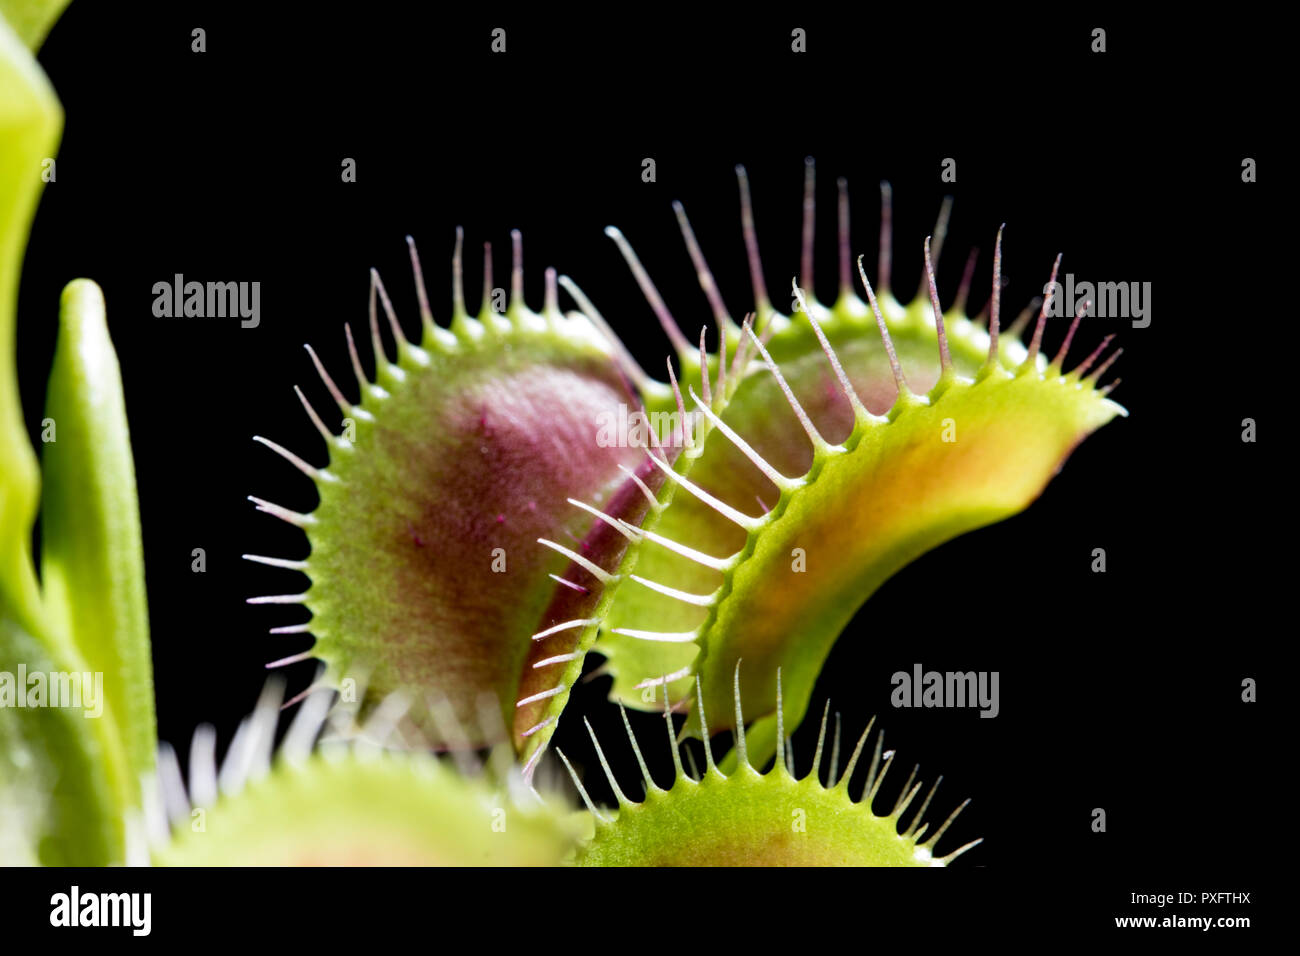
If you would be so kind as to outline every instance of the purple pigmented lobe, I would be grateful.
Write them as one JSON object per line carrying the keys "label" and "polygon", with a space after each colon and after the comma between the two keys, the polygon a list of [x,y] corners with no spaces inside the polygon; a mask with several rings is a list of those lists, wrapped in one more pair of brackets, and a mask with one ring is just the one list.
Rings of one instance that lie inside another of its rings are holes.
{"label": "purple pigmented lobe", "polygon": [[[567,575],[587,593],[555,583],[547,574],[565,575],[567,561],[537,540],[579,541],[592,529],[592,516],[568,503],[570,497],[607,510],[624,477],[617,466],[636,468],[645,460],[641,449],[598,445],[600,415],[622,404],[641,407],[616,370],[601,361],[584,359],[570,365],[527,363],[505,368],[484,364],[452,384],[431,375],[410,380],[400,413],[377,417],[364,472],[352,477],[334,512],[340,524],[329,546],[322,539],[320,561],[357,585],[348,596],[346,638],[352,657],[373,662],[372,688],[377,696],[397,687],[417,686],[449,700],[465,730],[480,728],[478,696],[488,692],[499,700],[507,727],[513,721],[520,680],[535,632],[557,593],[592,601],[600,590],[587,573]],[[599,548],[579,550],[605,567]]]}

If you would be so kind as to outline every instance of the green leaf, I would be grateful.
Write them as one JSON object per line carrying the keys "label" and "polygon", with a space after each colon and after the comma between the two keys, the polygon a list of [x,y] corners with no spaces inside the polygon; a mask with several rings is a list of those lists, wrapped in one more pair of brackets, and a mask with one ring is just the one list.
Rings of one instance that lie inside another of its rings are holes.
{"label": "green leaf", "polygon": [[0,17],[6,20],[16,35],[33,51],[39,49],[46,35],[68,4],[69,0],[0,0]]}
{"label": "green leaf", "polygon": [[85,279],[72,281],[62,293],[59,338],[47,395],[46,419],[52,421],[56,440],[45,443],[41,570],[47,609],[57,633],[67,637],[87,670],[104,673],[104,720],[112,723],[126,764],[120,770],[130,806],[138,806],[138,779],[153,770],[156,739],[151,659],[136,486],[118,363],[108,336],[103,296],[97,284]]}
{"label": "green leaf", "polygon": [[[101,866],[126,860],[128,818],[141,807],[141,778],[152,772],[156,744],[151,669],[135,485],[117,363],[107,335],[102,295],[95,283],[77,279],[63,292],[59,340],[48,392],[47,418],[53,423],[52,440],[45,445],[46,492],[43,503],[43,599],[25,621],[11,602],[0,601],[0,724],[0,799],[7,821],[0,829],[0,856],[3,862]],[[93,699],[83,695],[76,706],[54,700],[55,676],[75,675],[82,688],[94,688]],[[29,694],[28,675],[43,674],[48,686],[41,706],[16,706],[16,696]],[[31,577],[30,558],[23,552],[15,569]],[[30,525],[19,529],[25,545]]]}

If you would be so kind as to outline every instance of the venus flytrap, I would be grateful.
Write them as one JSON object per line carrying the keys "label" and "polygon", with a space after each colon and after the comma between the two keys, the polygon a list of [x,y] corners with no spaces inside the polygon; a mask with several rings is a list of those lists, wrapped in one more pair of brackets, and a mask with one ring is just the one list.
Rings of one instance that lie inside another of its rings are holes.
{"label": "venus flytrap", "polygon": [[[751,266],[757,319],[737,329],[727,314],[680,205],[677,217],[723,341],[737,360],[710,364],[679,345],[679,359],[689,373],[716,366],[712,390],[707,374],[677,402],[706,419],[700,447],[674,460],[648,452],[648,458],[668,479],[620,564],[603,568],[618,588],[591,625],[614,682],[612,697],[631,707],[646,709],[660,686],[677,702],[717,714],[713,730],[732,730],[732,671],[743,656],[745,700],[772,701],[777,668],[786,675],[785,714],[778,717],[765,704],[744,713],[752,753],[761,765],[778,747],[776,724],[797,727],[829,649],[858,608],[888,577],[926,551],[959,534],[1017,513],[1035,499],[1078,442],[1123,410],[1097,384],[1115,356],[1084,378],[1101,348],[1068,375],[1061,367],[1081,316],[1076,316],[1064,344],[1051,363],[1039,351],[1050,302],[1043,302],[1028,346],[1015,334],[1030,314],[1001,329],[1001,230],[995,246],[987,328],[964,314],[970,271],[953,310],[940,309],[933,267],[946,229],[947,204],[923,250],[926,268],[919,295],[905,307],[890,293],[891,250],[889,190],[884,187],[877,294],[859,258],[855,276],[849,251],[847,186],[840,180],[840,296],[830,308],[812,298],[813,189],[810,163],[805,208],[802,285],[792,287],[793,316],[776,313],[766,294],[747,182],[740,171],[743,233]],[[635,277],[666,330],[676,325],[628,243],[613,231]],[[867,303],[853,291],[853,278],[860,278]],[[693,716],[689,732],[703,732]]]}
{"label": "venus flytrap", "polygon": [[[737,326],[726,310],[682,207],[674,208],[719,334],[716,355],[687,340],[625,236],[609,229],[677,356],[680,376],[669,363],[667,384],[639,368],[599,311],[570,279],[559,277],[581,313],[559,313],[552,272],[542,316],[522,305],[522,262],[517,234],[509,306],[501,316],[490,307],[491,255],[485,255],[483,308],[475,319],[464,311],[459,238],[453,264],[453,315],[449,329],[433,324],[418,260],[411,248],[423,329],[419,344],[409,341],[377,275],[372,275],[370,328],[377,373],[369,378],[347,333],[359,401],[348,400],[314,355],[312,360],[345,419],[344,435],[334,436],[300,392],[308,414],[330,447],[330,464],[322,469],[259,437],[317,483],[321,505],[302,515],[254,497],[259,508],[305,529],[313,549],[306,561],[247,556],[252,560],[309,573],[307,592],[252,598],[253,603],[304,603],[315,618],[275,632],[313,632],[331,684],[356,665],[375,673],[377,692],[424,687],[446,696],[464,717],[472,696],[488,690],[499,700],[528,773],[540,758],[592,648],[606,656],[615,698],[632,707],[653,706],[660,686],[685,708],[697,674],[710,709],[727,715],[734,662],[746,657],[746,700],[772,700],[777,666],[787,674],[785,725],[798,726],[822,662],[853,613],[888,576],[939,542],[1018,512],[1032,502],[1077,442],[1122,410],[1096,384],[1113,356],[1087,378],[1060,370],[1068,342],[1050,364],[1039,352],[1050,301],[1043,303],[1028,346],[1018,336],[1030,313],[1001,329],[1001,231],[996,242],[987,328],[964,314],[970,271],[953,310],[942,312],[933,278],[949,208],[923,246],[927,272],[916,300],[903,307],[890,291],[891,219],[888,188],[884,187],[878,296],[859,260],[855,276],[849,249],[847,186],[840,182],[840,293],[831,308],[812,297],[813,179],[810,163],[805,200],[804,285],[792,287],[793,316],[775,311],[766,291],[746,176],[740,173],[742,226],[754,287],[755,318]],[[628,409],[676,415],[677,430],[644,446],[595,440],[598,427]],[[764,707],[745,716],[760,763],[775,751],[774,715]],[[398,361],[389,362],[380,333],[379,304],[392,334]],[[867,303],[852,290],[860,276]]]}
{"label": "venus flytrap", "polygon": [[[354,669],[366,671],[373,699],[401,690],[435,694],[448,703],[463,727],[476,728],[477,701],[484,692],[495,698],[517,749],[546,740],[566,699],[534,686],[535,662],[549,656],[533,637],[589,617],[603,580],[597,563],[616,561],[628,542],[566,501],[580,495],[639,521],[647,506],[623,474],[630,467],[647,472],[638,449],[595,444],[598,416],[623,404],[642,405],[637,389],[654,390],[648,379],[626,375],[622,347],[586,318],[559,312],[555,273],[548,270],[546,306],[536,314],[523,301],[522,243],[515,232],[510,300],[503,315],[493,311],[490,246],[485,251],[483,304],[476,318],[465,311],[459,231],[452,269],[454,308],[448,328],[434,324],[414,243],[408,240],[422,320],[419,340],[409,340],[376,273],[372,272],[369,325],[375,373],[368,377],[348,326],[347,339],[358,400],[348,399],[309,346],[311,360],[344,420],[340,434],[334,434],[301,391],[297,395],[328,447],[329,464],[316,467],[262,435],[256,439],[314,480],[321,499],[316,510],[302,515],[253,496],[258,509],[304,529],[311,544],[310,557],[300,561],[250,554],[248,560],[307,573],[311,586],[302,593],[253,597],[251,604],[303,604],[313,613],[310,623],[277,627],[272,633],[312,632],[317,641],[311,653],[328,664],[322,683],[337,687]],[[389,361],[380,328],[381,306],[396,349],[396,361]],[[496,744],[472,728],[465,743],[474,747]],[[439,747],[453,745],[426,728]]]}
{"label": "venus flytrap", "polygon": [[[717,333],[717,352],[686,338],[625,236],[609,229],[674,351],[664,383],[645,373],[577,284],[548,270],[543,312],[524,304],[521,241],[515,233],[507,304],[495,302],[490,248],[485,252],[483,304],[475,317],[465,309],[459,234],[453,262],[453,312],[448,326],[434,324],[414,243],[410,245],[422,331],[411,340],[373,272],[369,316],[373,375],[346,328],[355,402],[307,350],[342,419],[337,431],[297,392],[330,457],[318,467],[261,435],[257,439],[315,482],[321,503],[308,515],[253,497],[258,509],[304,529],[312,549],[304,560],[245,555],[249,560],[308,575],[308,588],[250,602],[306,605],[313,619],[272,629],[316,636],[311,655],[326,662],[279,755],[270,753],[279,701],[265,696],[217,769],[209,731],[196,736],[188,789],[168,747],[158,763],[138,512],[120,379],[97,286],[80,279],[65,289],[46,409],[58,436],[45,446],[40,582],[29,549],[40,479],[18,404],[12,345],[17,276],[44,158],[53,153],[62,119],[57,101],[29,53],[0,20],[0,549],[0,665],[104,675],[103,714],[91,721],[75,708],[0,708],[0,857],[4,862],[115,863],[142,858],[137,824],[149,827],[155,863],[558,863],[619,864],[679,863],[933,865],[954,859],[931,852],[947,823],[923,840],[928,798],[898,831],[920,788],[909,780],[890,814],[870,810],[892,757],[877,743],[860,803],[847,794],[866,734],[841,777],[836,757],[822,785],[823,726],[812,774],[795,780],[785,736],[799,724],[830,648],[858,607],[894,572],[938,543],[1026,508],[1081,439],[1122,411],[1097,384],[1118,353],[1097,364],[1108,341],[1068,374],[1062,369],[1079,317],[1051,362],[1040,354],[1048,301],[1026,345],[1019,337],[1033,313],[1002,329],[999,231],[987,321],[966,317],[970,266],[954,306],[943,312],[934,279],[948,212],[922,247],[927,270],[918,297],[905,307],[890,292],[891,220],[887,186],[875,286],[850,254],[847,188],[840,182],[839,297],[828,307],[812,295],[814,185],[809,164],[801,261],[788,316],[774,309],[765,286],[747,181],[740,171],[742,232],[753,284],[753,311],[738,325],[722,301],[682,206],[674,208]],[[634,738],[648,797],[634,805],[610,776],[621,809],[574,816],[528,789],[591,650],[603,654],[620,705],[666,711],[677,775],[667,791],[652,781]],[[414,735],[365,734],[342,749],[316,743],[333,686],[366,673],[360,730],[410,725]],[[628,411],[674,415],[675,428],[644,443],[599,440],[601,425]],[[672,713],[704,741],[707,769],[699,779],[683,773]],[[488,780],[467,772],[468,751],[490,749],[498,766]],[[738,746],[715,764],[709,734],[731,729]],[[570,292],[580,311],[560,312],[558,286]],[[38,16],[24,21],[26,36],[44,33]],[[405,702],[433,698],[427,713]]]}

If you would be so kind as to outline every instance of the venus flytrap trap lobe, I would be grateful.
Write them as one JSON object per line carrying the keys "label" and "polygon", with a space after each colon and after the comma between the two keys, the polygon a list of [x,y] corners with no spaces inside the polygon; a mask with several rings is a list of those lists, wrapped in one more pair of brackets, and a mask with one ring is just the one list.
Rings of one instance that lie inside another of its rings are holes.
{"label": "venus flytrap trap lobe", "polygon": [[[188,793],[171,747],[159,749],[159,789],[150,796],[148,819],[153,863],[163,866],[544,866],[564,863],[589,825],[562,800],[541,796],[522,780],[503,728],[476,735],[502,740],[487,767],[463,752],[453,761],[422,752],[403,739],[401,750],[384,747],[383,740],[395,741],[393,726],[408,715],[409,701],[401,694],[388,696],[374,709],[360,733],[344,724],[356,716],[349,707],[329,708],[333,691],[319,688],[304,699],[277,753],[271,753],[283,686],[270,680],[254,712],[242,724],[219,768],[216,762],[213,728],[200,726],[192,744]],[[500,723],[500,713],[491,701],[483,720]]]}
{"label": "venus flytrap trap lobe", "polygon": [[[648,505],[623,473],[639,471],[657,485],[636,449],[594,445],[594,421],[606,409],[642,404],[635,388],[648,381],[626,376],[626,352],[580,315],[565,316],[558,310],[555,273],[548,269],[545,308],[536,314],[523,303],[522,239],[514,233],[510,300],[503,316],[493,311],[490,246],[485,251],[483,306],[475,318],[464,307],[460,231],[453,260],[453,313],[448,329],[434,324],[414,243],[410,251],[422,321],[420,342],[408,341],[377,273],[372,272],[369,322],[376,372],[367,377],[348,327],[348,347],[360,399],[349,401],[308,345],[312,361],[345,420],[344,434],[334,435],[299,390],[298,395],[329,450],[329,464],[318,469],[264,437],[257,438],[315,481],[321,504],[304,515],[253,497],[258,508],[304,529],[311,543],[311,555],[301,562],[246,554],[250,560],[305,572],[312,580],[306,593],[253,598],[250,603],[302,603],[312,611],[311,623],[275,628],[278,633],[312,632],[317,641],[311,653],[329,664],[324,681],[336,686],[355,668],[367,670],[374,695],[401,689],[433,693],[449,703],[461,724],[469,728],[479,694],[493,694],[518,749],[545,741],[566,698],[535,676],[571,660],[540,639],[588,618],[604,578],[597,562],[616,562],[628,540],[567,503],[577,495],[638,522]],[[380,303],[396,346],[397,361],[388,361],[377,317]],[[463,743],[474,748],[497,743],[473,733]]]}
{"label": "venus flytrap trap lobe", "polygon": [[[878,296],[857,260],[869,307],[853,293],[849,250],[847,186],[840,180],[840,294],[829,309],[812,299],[813,178],[810,162],[806,182],[802,290],[794,285],[795,317],[775,313],[766,294],[746,176],[740,176],[743,230],[761,333],[746,324],[735,345],[762,359],[733,366],[723,388],[688,393],[706,422],[702,453],[680,455],[674,466],[648,452],[649,459],[670,478],[621,564],[604,569],[619,583],[595,643],[614,679],[612,697],[632,707],[646,708],[647,689],[663,685],[676,701],[725,715],[713,730],[735,729],[729,716],[733,667],[744,656],[745,699],[771,701],[777,667],[786,675],[785,714],[775,715],[765,708],[745,714],[751,749],[760,763],[775,752],[778,720],[797,727],[829,649],[855,611],[886,578],[918,556],[949,538],[1021,511],[1036,497],[1079,440],[1123,410],[1096,387],[1115,355],[1083,378],[1109,340],[1069,375],[1061,367],[1081,313],[1051,363],[1039,353],[1049,304],[1043,301],[1029,346],[1017,338],[1028,312],[1003,334],[1000,313],[1002,232],[995,246],[988,330],[963,315],[968,285],[958,295],[959,308],[941,311],[933,276],[949,207],[924,245],[926,268],[918,297],[905,308],[889,292],[891,251],[889,190],[883,186]],[[733,329],[682,210],[677,214],[703,289],[726,343]],[[673,321],[629,245],[615,234],[635,277],[667,330]],[[684,368],[708,368],[708,359],[698,363],[671,332]],[[693,681],[704,696],[687,702]],[[693,716],[689,732],[703,732]]]}
{"label": "venus flytrap trap lobe", "polygon": [[[850,793],[851,781],[875,722],[870,721],[857,743],[841,776],[838,764],[839,743],[837,723],[826,785],[821,781],[830,703],[824,710],[816,751],[807,774],[797,779],[783,726],[778,726],[776,758],[770,771],[761,774],[750,761],[743,727],[739,663],[733,676],[734,720],[738,728],[731,769],[724,772],[715,761],[706,728],[703,733],[705,772],[687,773],[683,763],[666,696],[664,713],[675,772],[669,788],[662,788],[652,777],[624,710],[623,719],[629,742],[643,777],[645,796],[639,803],[628,798],[610,769],[604,750],[588,723],[587,728],[599,762],[619,806],[614,811],[597,809],[563,752],[559,753],[595,822],[594,835],[579,848],[575,862],[588,866],[944,866],[983,841],[976,839],[938,857],[934,847],[969,801],[962,802],[934,832],[924,820],[941,778],[935,782],[900,833],[903,820],[923,789],[915,766],[888,813],[876,816],[872,806],[894,759],[894,751],[883,751],[883,733],[877,734],[866,777],[857,800]],[[776,679],[778,724],[781,711],[780,671]],[[707,728],[709,718],[697,707],[701,726]]]}

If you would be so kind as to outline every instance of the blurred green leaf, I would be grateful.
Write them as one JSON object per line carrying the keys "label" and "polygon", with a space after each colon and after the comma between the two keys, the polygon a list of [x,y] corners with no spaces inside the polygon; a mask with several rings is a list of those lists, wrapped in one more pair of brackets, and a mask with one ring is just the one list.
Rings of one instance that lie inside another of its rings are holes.
{"label": "blurred green leaf", "polygon": [[22,43],[4,22],[0,22],[0,602],[28,631],[40,630],[39,596],[31,558],[31,532],[38,492],[37,464],[24,426],[14,360],[14,331],[18,281],[28,232],[42,185],[42,159],[54,156],[62,128],[62,111],[46,77]]}
{"label": "blurred green leaf", "polygon": [[17,36],[32,51],[38,50],[46,35],[68,4],[70,0],[0,0],[0,17],[4,18]]}

